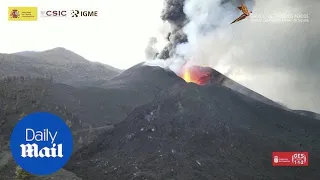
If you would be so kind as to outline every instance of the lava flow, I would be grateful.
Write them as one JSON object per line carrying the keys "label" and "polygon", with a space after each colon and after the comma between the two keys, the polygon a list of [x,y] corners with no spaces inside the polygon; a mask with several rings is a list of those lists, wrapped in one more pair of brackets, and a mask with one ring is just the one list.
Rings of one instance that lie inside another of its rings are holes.
{"label": "lava flow", "polygon": [[181,74],[180,72],[180,77],[184,79],[185,81],[189,83],[190,82],[200,85],[204,85],[207,84],[212,77],[212,70],[211,68],[196,66],[184,66],[182,69]]}

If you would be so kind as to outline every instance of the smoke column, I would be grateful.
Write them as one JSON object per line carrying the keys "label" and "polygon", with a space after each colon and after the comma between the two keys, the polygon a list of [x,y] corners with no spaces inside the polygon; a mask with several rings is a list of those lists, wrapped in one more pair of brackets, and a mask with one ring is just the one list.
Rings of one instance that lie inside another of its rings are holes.
{"label": "smoke column", "polygon": [[232,28],[229,24],[243,12],[236,9],[241,3],[245,3],[248,7],[252,9],[254,2],[250,0],[245,1],[241,0],[185,0],[164,0],[164,8],[161,15],[162,20],[169,23],[170,25],[167,36],[168,43],[158,55],[155,61],[148,61],[147,65],[158,65],[164,67],[169,68],[177,73],[186,62],[191,65],[194,64],[215,67],[219,61],[230,57],[235,53],[237,53],[237,48],[232,46],[231,42],[232,38]]}
{"label": "smoke column", "polygon": [[[302,109],[320,112],[320,98],[319,94],[320,84],[320,30],[319,12],[320,2],[316,0],[307,1],[308,3],[296,0],[285,0],[281,1],[273,0],[266,1],[260,0],[255,1],[223,0],[165,0],[161,17],[165,24],[167,34],[164,36],[168,43],[159,53],[155,59],[147,61],[146,65],[155,65],[170,69],[177,73],[185,63],[212,67],[217,70],[249,88],[273,100],[284,104],[293,109]],[[231,25],[229,24],[243,13],[236,8],[242,3],[246,4],[253,13],[246,19]],[[282,15],[300,15],[308,14],[308,22],[298,22],[302,19]]]}

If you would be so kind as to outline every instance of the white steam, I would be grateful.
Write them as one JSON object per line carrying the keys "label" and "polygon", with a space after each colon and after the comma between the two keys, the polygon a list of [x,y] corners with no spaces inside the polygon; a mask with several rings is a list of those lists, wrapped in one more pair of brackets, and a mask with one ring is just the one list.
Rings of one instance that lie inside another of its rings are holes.
{"label": "white steam", "polygon": [[[261,0],[244,2],[253,13],[247,18],[234,24],[230,25],[232,21],[242,14],[236,7],[240,5],[240,1],[233,1],[220,6],[221,0],[186,0],[185,4],[184,11],[190,21],[183,29],[188,37],[188,43],[178,45],[176,56],[166,60],[154,60],[145,62],[148,65],[157,65],[165,68],[169,68],[177,73],[185,62],[214,68],[247,87],[275,101],[280,102],[294,109],[303,109],[320,112],[320,98],[319,94],[320,84],[320,31],[319,10],[320,6],[320,2],[315,0],[308,1],[308,3],[297,0],[282,0],[284,1],[273,0],[265,1]],[[302,15],[308,14],[308,22],[298,17],[295,18],[289,15]]]}

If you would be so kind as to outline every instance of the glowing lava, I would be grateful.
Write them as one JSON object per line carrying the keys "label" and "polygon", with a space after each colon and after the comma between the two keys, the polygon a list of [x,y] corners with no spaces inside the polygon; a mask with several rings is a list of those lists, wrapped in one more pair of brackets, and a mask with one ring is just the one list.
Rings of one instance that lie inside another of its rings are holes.
{"label": "glowing lava", "polygon": [[186,69],[183,73],[183,79],[187,82],[194,82],[191,78],[191,74],[189,69]]}
{"label": "glowing lava", "polygon": [[196,66],[184,66],[181,71],[180,75],[181,79],[182,77],[186,82],[191,83],[189,82],[194,83],[200,85],[204,85],[208,83],[212,77],[212,70],[211,68]]}

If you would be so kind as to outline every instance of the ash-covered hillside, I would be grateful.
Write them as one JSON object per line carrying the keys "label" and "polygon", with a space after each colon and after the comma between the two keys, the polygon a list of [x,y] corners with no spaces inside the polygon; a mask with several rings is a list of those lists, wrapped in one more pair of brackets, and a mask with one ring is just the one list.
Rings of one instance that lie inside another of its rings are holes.
{"label": "ash-covered hillside", "polygon": [[[303,176],[313,178],[318,176],[312,171],[319,158],[316,152],[319,148],[317,140],[319,129],[319,121],[308,117],[295,114],[269,102],[267,98],[255,99],[255,92],[251,93],[252,99],[246,91],[237,92],[237,88],[225,85],[227,78],[215,71],[212,76],[209,84],[202,86],[186,82],[174,73],[158,67],[152,67],[139,64],[100,84],[99,87],[76,87],[56,82],[49,78],[7,77],[0,81],[0,90],[1,144],[0,155],[2,159],[0,165],[0,177],[6,179],[13,179],[16,165],[9,155],[8,143],[11,131],[18,120],[25,115],[37,111],[48,111],[63,117],[74,132],[75,154],[65,169],[49,177],[57,177],[64,179],[71,179],[75,177],[85,179],[105,178],[110,179],[161,179],[202,179],[227,178],[231,179],[246,178],[271,179],[286,178],[295,175],[299,178]],[[305,150],[310,152],[310,161],[311,166],[306,169],[286,170],[279,168],[271,169],[271,151],[292,151]],[[284,174],[279,175],[275,172]]]}
{"label": "ash-covered hillside", "polygon": [[101,83],[118,75],[122,71],[110,66],[95,62],[91,62],[85,59],[79,55],[64,48],[55,48],[40,52],[35,52],[29,51],[10,54],[0,54],[0,78],[2,79],[7,76],[25,76],[47,78],[53,78],[54,82],[62,83],[75,86],[97,86]]}
{"label": "ash-covered hillside", "polygon": [[[179,82],[183,82],[183,80],[174,74],[158,67],[148,67],[141,64],[127,70],[116,78],[110,81],[109,85],[103,88],[95,87],[75,87],[64,84],[54,82],[50,79],[40,78],[18,77],[7,77],[0,81],[0,107],[1,125],[0,127],[2,138],[8,140],[11,131],[20,118],[30,113],[38,111],[49,111],[64,117],[65,120],[71,121],[76,120],[76,124],[82,124],[76,128],[77,131],[92,128],[99,128],[112,125],[121,121],[137,107],[150,102],[160,97],[162,93],[166,93],[173,86]],[[69,115],[65,118],[64,115]]]}
{"label": "ash-covered hillside", "polygon": [[249,97],[253,99],[269,105],[281,108],[285,110],[293,112],[297,114],[320,120],[320,114],[314,112],[303,110],[294,110],[287,107],[283,104],[274,101],[268,98],[267,98],[260,94],[240,84],[215,70],[210,68],[206,68],[206,69],[210,69],[210,79],[207,84],[215,83],[213,84],[220,84],[244,95]]}
{"label": "ash-covered hillside", "polygon": [[[185,180],[192,179],[299,179],[320,179],[316,169],[320,164],[319,144],[318,139],[320,132],[320,121],[304,116],[299,115],[281,108],[266,104],[225,87],[214,83],[204,86],[200,86],[179,81],[172,89],[174,93],[167,93],[152,102],[136,108],[126,119],[115,125],[115,129],[104,132],[92,143],[80,149],[71,159],[65,168],[83,179],[181,179]],[[310,166],[303,168],[286,168],[272,167],[271,155],[273,151],[308,151],[310,155]]]}
{"label": "ash-covered hillside", "polygon": [[[75,145],[76,149],[91,142],[99,134],[105,130],[112,129],[114,124],[118,123],[127,117],[135,108],[144,104],[149,103],[160,96],[164,90],[183,80],[174,74],[158,67],[148,67],[139,65],[130,68],[103,88],[95,87],[75,87],[68,85],[54,82],[53,79],[24,77],[7,77],[0,81],[0,134],[0,156],[3,160],[0,164],[0,178],[11,179],[14,177],[15,164],[10,155],[9,144],[10,135],[16,123],[24,116],[30,113],[40,111],[45,111],[53,113],[63,118],[73,131]],[[68,174],[60,172],[64,175],[69,178]],[[148,76],[153,73],[155,76]],[[144,81],[148,79],[150,83]],[[151,82],[158,82],[153,84]],[[56,175],[60,177],[61,174]]]}

